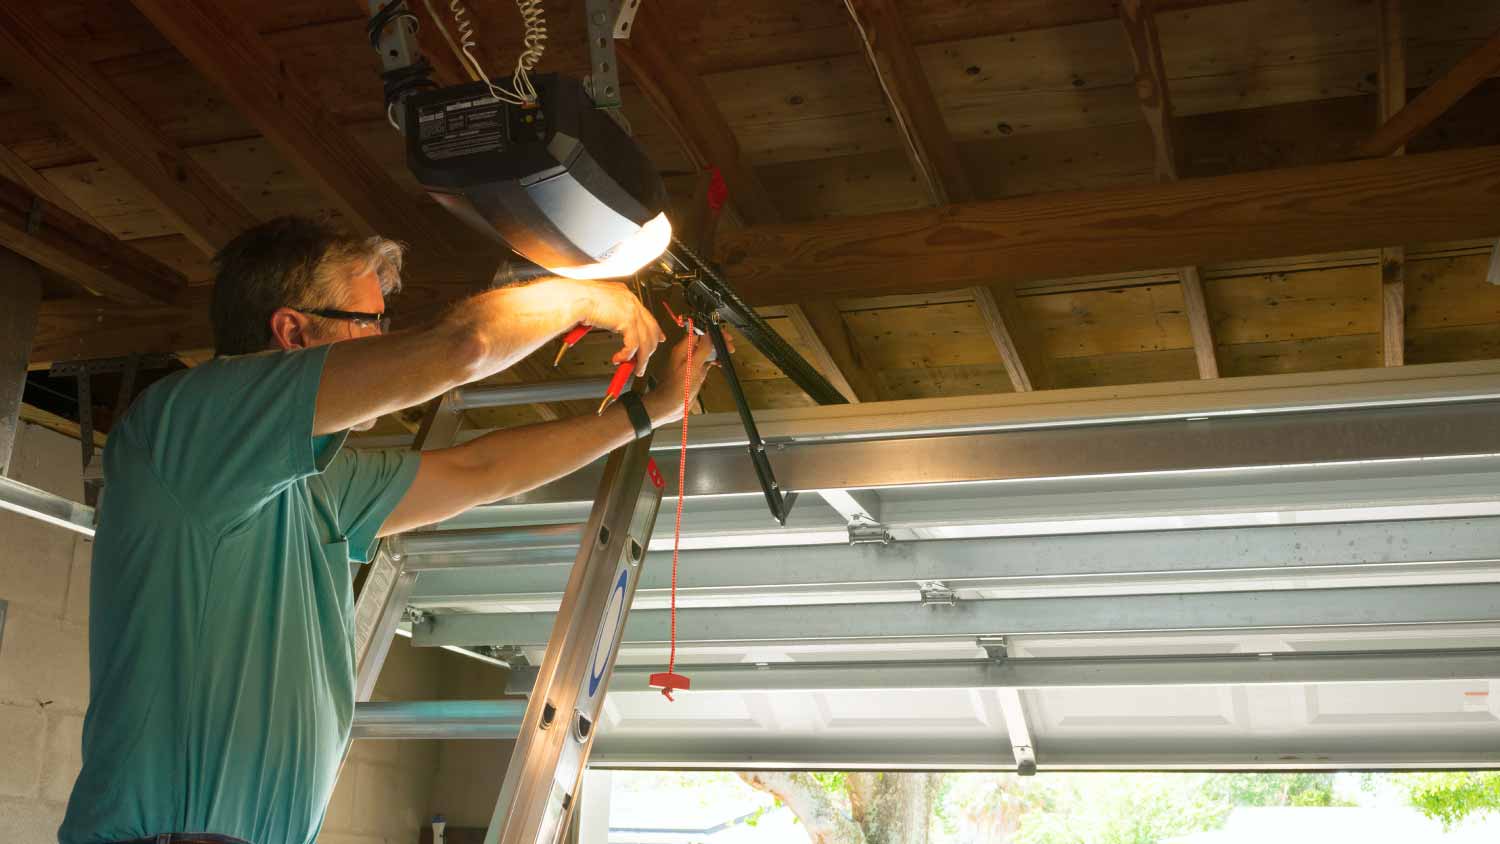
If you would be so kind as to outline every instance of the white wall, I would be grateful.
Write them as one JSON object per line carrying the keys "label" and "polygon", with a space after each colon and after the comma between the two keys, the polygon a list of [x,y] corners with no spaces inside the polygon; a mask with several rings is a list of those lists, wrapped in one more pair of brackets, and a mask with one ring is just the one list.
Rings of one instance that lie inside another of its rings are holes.
{"label": "white wall", "polygon": [[[0,844],[54,844],[71,786],[80,767],[81,726],[88,694],[87,621],[91,541],[71,532],[0,511],[0,599],[10,604],[0,637]],[[415,844],[431,813],[429,805],[441,755],[438,742],[357,741],[331,800],[320,844]],[[10,474],[12,478],[81,501],[78,441],[32,425],[22,425]],[[414,649],[398,638],[374,693],[377,699],[429,699],[437,696],[441,677],[474,669],[481,664],[437,650]]]}

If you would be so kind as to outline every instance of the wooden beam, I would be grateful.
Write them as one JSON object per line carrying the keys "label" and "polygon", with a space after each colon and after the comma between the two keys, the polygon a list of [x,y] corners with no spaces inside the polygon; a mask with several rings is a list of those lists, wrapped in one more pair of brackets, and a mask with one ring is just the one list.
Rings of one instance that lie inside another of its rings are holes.
{"label": "wooden beam", "polygon": [[811,363],[828,378],[831,384],[852,403],[878,401],[882,394],[877,380],[863,363],[849,333],[848,326],[834,299],[829,296],[815,299],[805,299],[798,303],[786,307],[786,316],[800,336],[813,350]]}
{"label": "wooden beam", "polygon": [[1021,281],[1379,247],[1387,244],[1493,237],[1500,228],[1500,146],[1195,179],[1090,192],[1063,192],[792,225],[759,226],[721,234],[718,252],[729,280],[752,306],[791,302],[814,295],[862,296],[940,291]]}
{"label": "wooden beam", "polygon": [[[1155,20],[1156,4],[1151,0],[1120,0],[1120,17],[1134,64],[1137,96],[1144,116],[1152,135],[1156,177],[1162,183],[1178,179],[1178,150],[1167,74],[1162,57],[1160,39]],[[1186,316],[1188,321],[1200,378],[1217,378],[1219,372],[1212,329],[1198,265],[1182,267],[1179,272]]]}
{"label": "wooden beam", "polygon": [[1216,347],[1206,303],[1206,298],[1199,268],[1195,265],[1182,268],[1180,276],[1185,313],[1188,319],[1199,377],[1203,379],[1213,379],[1219,377]]}
{"label": "wooden beam", "polygon": [[1404,280],[1405,272],[1404,249],[1400,247],[1386,247],[1381,249],[1382,327],[1382,361],[1384,366],[1400,366],[1404,364]]}
{"label": "wooden beam", "polygon": [[1172,125],[1173,116],[1167,77],[1162,59],[1159,36],[1154,17],[1155,9],[1151,0],[1120,0],[1119,13],[1134,65],[1137,98],[1152,135],[1156,174],[1159,181],[1172,181],[1178,178],[1178,165]]}
{"label": "wooden beam", "polygon": [[880,82],[895,124],[901,133],[908,156],[932,202],[939,206],[971,199],[973,194],[956,146],[947,127],[895,0],[844,0],[865,55]]}
{"label": "wooden beam", "polygon": [[170,141],[124,95],[88,64],[71,57],[69,46],[55,35],[35,11],[0,5],[0,68],[13,82],[28,90],[45,110],[62,121],[71,135],[101,160],[112,162],[155,199],[165,214],[186,237],[207,254],[214,253],[236,235],[258,222],[255,217],[188,155]]}
{"label": "wooden beam", "polygon": [[1011,331],[998,297],[1014,297],[1014,291],[1009,289],[1001,291],[998,295],[988,287],[980,286],[972,288],[973,297],[992,339],[999,351],[1013,390],[1020,392],[1033,391],[1035,387],[1024,361],[1019,345]]}
{"label": "wooden beam", "polygon": [[213,343],[208,314],[208,287],[195,287],[175,305],[148,305],[119,303],[97,297],[84,297],[42,301],[38,311],[38,327],[29,363],[31,369],[45,368],[58,361],[121,356],[134,353],[173,353],[181,351],[211,349]]}
{"label": "wooden beam", "polygon": [[691,161],[700,169],[718,166],[727,184],[732,204],[743,221],[750,225],[776,222],[781,217],[772,200],[742,152],[731,128],[702,79],[684,60],[686,53],[677,42],[669,22],[663,19],[659,5],[647,2],[638,11],[630,39],[617,41],[617,55],[644,97],[674,133]]}
{"label": "wooden beam", "polygon": [[103,230],[103,226],[70,198],[52,182],[38,172],[6,146],[0,146],[0,179],[6,179],[21,186],[66,212],[78,220]]}
{"label": "wooden beam", "polygon": [[1378,129],[1357,147],[1355,155],[1363,157],[1380,157],[1392,154],[1428,126],[1477,85],[1500,70],[1500,31],[1496,31],[1485,43],[1466,56],[1446,74],[1431,84],[1414,100],[1386,119]]}
{"label": "wooden beam", "polygon": [[[677,136],[689,159],[702,169],[717,167],[727,186],[729,201],[743,222],[752,225],[774,223],[781,216],[751,165],[742,153],[733,132],[702,79],[683,60],[683,51],[655,5],[646,3],[637,14],[629,41],[617,42],[618,57],[643,95]],[[807,343],[813,347],[826,376],[850,400],[871,400],[878,395],[873,377],[863,371],[832,299],[793,300],[789,315]],[[703,243],[712,243],[717,217],[709,223],[693,222],[691,235]]]}
{"label": "wooden beam", "polygon": [[170,301],[184,288],[184,279],[175,270],[136,250],[20,185],[0,178],[0,245],[49,270],[101,294],[124,301],[161,303]]}
{"label": "wooden beam", "polygon": [[346,214],[351,224],[370,233],[397,238],[428,249],[441,247],[451,242],[420,202],[406,192],[294,75],[259,34],[235,13],[209,0],[133,0],[135,6],[194,66],[221,89],[229,99],[299,170]]}
{"label": "wooden beam", "polygon": [[[1402,16],[1402,0],[1380,0],[1378,12],[1379,58],[1378,125],[1385,125],[1406,106],[1406,66],[1404,28]],[[1382,361],[1385,366],[1399,366],[1404,364],[1404,300],[1405,258],[1403,246],[1382,248],[1380,258],[1382,299]],[[1392,151],[1396,155],[1403,155],[1406,149],[1403,144]]]}

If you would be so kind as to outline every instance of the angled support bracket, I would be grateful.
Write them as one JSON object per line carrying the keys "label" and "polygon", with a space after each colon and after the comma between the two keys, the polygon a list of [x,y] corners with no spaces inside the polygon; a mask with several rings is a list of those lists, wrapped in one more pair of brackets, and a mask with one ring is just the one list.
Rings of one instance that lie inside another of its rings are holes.
{"label": "angled support bracket", "polygon": [[[1020,695],[1020,689],[1013,687],[999,687],[995,689],[1004,719],[1018,776],[1034,776],[1037,772],[1035,748],[1030,732],[1024,704]],[[1004,637],[979,637],[975,643],[985,650],[988,658],[994,663],[1003,663],[1009,659],[1008,646]]]}

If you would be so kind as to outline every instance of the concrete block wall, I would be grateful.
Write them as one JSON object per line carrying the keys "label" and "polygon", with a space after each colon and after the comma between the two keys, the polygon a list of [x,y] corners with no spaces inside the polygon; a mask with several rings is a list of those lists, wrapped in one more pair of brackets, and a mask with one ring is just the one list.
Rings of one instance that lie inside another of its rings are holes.
{"label": "concrete block wall", "polygon": [[[81,727],[88,696],[87,625],[91,541],[68,531],[0,510],[0,599],[9,602],[5,623],[0,635],[0,841],[4,844],[54,844],[69,793],[80,766]],[[319,844],[416,844],[421,826],[427,823],[441,753],[438,742],[365,742],[356,742],[331,802]],[[10,475],[15,479],[79,501],[82,495],[77,441],[32,425],[21,426]],[[476,663],[438,650],[414,649],[398,638],[374,695],[381,699],[428,699],[437,696],[443,671],[471,670]]]}
{"label": "concrete block wall", "polygon": [[[326,814],[318,844],[417,844],[422,826],[431,822],[430,799],[439,765],[439,741],[367,740],[354,742]],[[405,638],[396,638],[382,671],[373,697],[378,700],[431,699],[436,696],[444,651],[412,648]]]}
{"label": "concrete block wall", "polygon": [[[81,535],[6,512],[0,512],[0,598],[9,603],[3,630],[0,634],[0,781],[0,841],[22,844],[52,844],[80,763],[81,728],[88,697],[87,612],[91,543]],[[79,442],[36,426],[23,424],[18,434],[10,474],[14,479],[81,501]]]}

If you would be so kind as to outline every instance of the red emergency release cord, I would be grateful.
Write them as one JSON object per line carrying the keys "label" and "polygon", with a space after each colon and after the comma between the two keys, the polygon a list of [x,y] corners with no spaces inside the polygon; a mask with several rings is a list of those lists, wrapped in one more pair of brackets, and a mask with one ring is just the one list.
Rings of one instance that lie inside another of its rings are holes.
{"label": "red emergency release cord", "polygon": [[[670,646],[667,672],[652,674],[649,680],[651,686],[658,687],[668,700],[673,701],[673,690],[687,690],[690,686],[690,680],[686,677],[675,673],[677,593],[677,582],[680,548],[682,519],[685,496],[685,486],[689,415],[692,395],[692,372],[684,381],[683,400],[682,435],[679,459],[679,493],[677,497],[672,564],[670,603]],[[680,317],[673,314],[674,319],[686,329],[686,354],[689,367],[691,367],[697,339],[691,317]]]}

